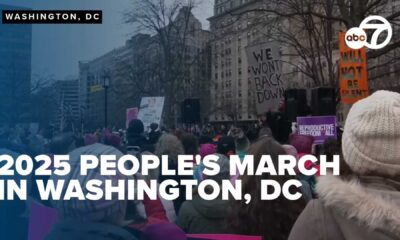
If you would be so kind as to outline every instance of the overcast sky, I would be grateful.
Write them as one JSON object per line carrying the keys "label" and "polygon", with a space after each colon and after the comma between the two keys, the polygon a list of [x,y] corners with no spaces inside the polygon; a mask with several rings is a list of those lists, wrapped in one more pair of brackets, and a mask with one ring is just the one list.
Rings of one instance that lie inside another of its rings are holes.
{"label": "overcast sky", "polygon": [[[34,9],[90,9],[103,11],[103,24],[99,25],[33,25],[32,74],[35,77],[53,77],[60,80],[78,76],[78,62],[81,60],[90,60],[99,56],[113,49],[124,45],[126,40],[130,38],[135,32],[132,26],[123,23],[123,13],[128,9],[134,7],[132,0],[0,0],[0,4],[4,4],[27,7]],[[213,9],[213,0],[200,0],[201,4],[193,13],[203,22],[203,28],[208,28],[208,21],[205,20],[212,15]]]}

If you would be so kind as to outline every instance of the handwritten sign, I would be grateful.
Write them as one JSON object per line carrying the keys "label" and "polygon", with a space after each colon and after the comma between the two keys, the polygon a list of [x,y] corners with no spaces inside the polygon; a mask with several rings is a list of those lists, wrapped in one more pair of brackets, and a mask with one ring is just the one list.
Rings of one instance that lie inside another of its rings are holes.
{"label": "handwritten sign", "polygon": [[280,50],[277,44],[273,43],[263,43],[253,46],[247,47],[248,66],[248,70],[251,86],[255,92],[257,112],[260,114],[272,111],[277,111],[284,100],[285,86],[282,77],[282,66]]}
{"label": "handwritten sign", "polygon": [[297,117],[298,130],[298,134],[300,135],[313,136],[315,140],[314,144],[323,144],[327,138],[337,138],[337,128],[336,130],[337,125],[336,116],[323,116],[319,117]]}
{"label": "handwritten sign", "polygon": [[164,97],[143,97],[141,101],[138,117],[143,123],[145,127],[147,131],[152,123],[156,123],[160,125],[164,104]]}
{"label": "handwritten sign", "polygon": [[367,62],[366,51],[365,47],[357,50],[349,48],[345,42],[345,33],[340,31],[339,44],[340,51],[339,72],[340,87],[341,97],[341,103],[352,104],[356,102],[361,99],[365,98],[369,96],[368,78],[367,71]]}

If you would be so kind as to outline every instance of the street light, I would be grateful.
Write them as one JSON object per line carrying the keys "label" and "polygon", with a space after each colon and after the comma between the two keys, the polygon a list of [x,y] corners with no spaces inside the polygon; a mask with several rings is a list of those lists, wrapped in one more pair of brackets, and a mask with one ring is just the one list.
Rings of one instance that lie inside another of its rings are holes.
{"label": "street light", "polygon": [[103,78],[103,86],[105,95],[104,102],[104,125],[106,129],[108,126],[108,89],[110,85],[110,75],[108,73],[104,73]]}

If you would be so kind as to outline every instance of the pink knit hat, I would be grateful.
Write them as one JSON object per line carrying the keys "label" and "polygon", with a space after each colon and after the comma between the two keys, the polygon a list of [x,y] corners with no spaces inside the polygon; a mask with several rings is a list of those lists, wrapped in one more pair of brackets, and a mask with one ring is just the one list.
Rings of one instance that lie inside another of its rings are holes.
{"label": "pink knit hat", "polygon": [[216,153],[216,146],[212,144],[203,144],[200,146],[200,150],[199,153],[202,159],[206,156],[211,155]]}
{"label": "pink knit hat", "polygon": [[289,144],[295,147],[298,153],[312,154],[312,146],[314,142],[314,137],[310,136],[300,135],[294,134],[289,137]]}
{"label": "pink knit hat", "polygon": [[84,137],[84,142],[85,146],[91,145],[96,143],[97,141],[97,136],[94,134],[86,134]]}

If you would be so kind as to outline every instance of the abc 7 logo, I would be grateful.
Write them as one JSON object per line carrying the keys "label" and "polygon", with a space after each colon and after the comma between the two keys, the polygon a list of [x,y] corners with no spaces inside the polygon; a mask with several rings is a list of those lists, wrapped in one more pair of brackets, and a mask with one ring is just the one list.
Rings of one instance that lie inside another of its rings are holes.
{"label": "abc 7 logo", "polygon": [[[388,21],[384,18],[380,16],[370,16],[363,20],[358,28],[357,27],[349,29],[346,33],[345,39],[347,46],[353,49],[359,49],[365,46],[371,49],[380,49],[384,47],[390,43],[393,33],[392,27]],[[368,30],[369,29],[376,29],[372,36],[370,42],[367,41],[367,35],[364,29]],[[385,40],[379,44],[378,41],[379,37],[381,33],[387,31],[387,35]],[[372,21],[378,21],[382,23],[369,23]]]}

